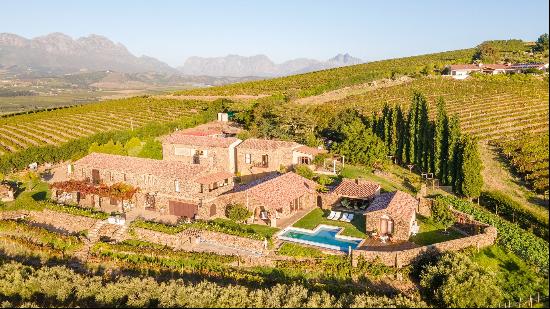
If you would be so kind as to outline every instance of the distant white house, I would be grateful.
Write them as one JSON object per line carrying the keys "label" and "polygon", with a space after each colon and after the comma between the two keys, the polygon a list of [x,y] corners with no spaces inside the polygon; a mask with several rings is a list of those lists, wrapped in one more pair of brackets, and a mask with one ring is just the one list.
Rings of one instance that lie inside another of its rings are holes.
{"label": "distant white house", "polygon": [[461,80],[466,78],[473,72],[478,72],[488,74],[515,73],[522,73],[530,69],[535,69],[543,71],[548,71],[548,63],[536,63],[514,64],[486,64],[479,63],[475,64],[467,64],[447,65],[448,73],[452,78]]}

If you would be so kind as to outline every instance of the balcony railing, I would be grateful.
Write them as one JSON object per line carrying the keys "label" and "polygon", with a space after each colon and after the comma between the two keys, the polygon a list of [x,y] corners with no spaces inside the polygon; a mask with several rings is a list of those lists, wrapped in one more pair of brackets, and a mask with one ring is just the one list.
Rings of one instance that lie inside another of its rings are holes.
{"label": "balcony railing", "polygon": [[253,162],[252,165],[253,167],[262,168],[267,168],[268,166],[268,162]]}

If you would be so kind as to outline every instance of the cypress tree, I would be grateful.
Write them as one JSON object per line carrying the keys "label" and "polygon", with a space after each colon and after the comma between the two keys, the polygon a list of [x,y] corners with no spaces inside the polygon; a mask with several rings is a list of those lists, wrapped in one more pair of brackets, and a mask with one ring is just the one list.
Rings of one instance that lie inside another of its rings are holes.
{"label": "cypress tree", "polygon": [[466,134],[461,140],[461,158],[462,156],[460,174],[460,193],[469,198],[479,198],[483,184],[483,180],[481,175],[482,163],[478,147],[478,143],[476,139]]}
{"label": "cypress tree", "polygon": [[421,167],[422,171],[429,172],[430,150],[430,127],[427,102],[424,96],[418,93],[419,114],[417,116],[418,120],[417,143],[416,154],[417,152],[417,164]]}
{"label": "cypress tree", "polygon": [[396,138],[397,136],[396,155],[398,162],[403,162],[406,160],[405,156],[407,136],[407,124],[401,106],[396,107]]}
{"label": "cypress tree", "polygon": [[418,109],[419,105],[418,98],[418,92],[413,95],[412,103],[410,107],[407,119],[408,134],[407,145],[407,162],[415,164],[417,163],[418,150],[417,152],[418,115]]}
{"label": "cypress tree", "polygon": [[458,116],[454,115],[449,119],[448,130],[449,131],[448,138],[448,147],[449,151],[447,160],[450,166],[447,169],[447,177],[445,183],[453,186],[453,190],[455,190],[455,185],[459,174],[458,169],[459,171],[461,165],[460,160],[460,128]]}
{"label": "cypress tree", "polygon": [[443,99],[439,98],[437,105],[437,113],[435,121],[434,132],[433,162],[433,169],[435,174],[437,178],[443,181],[446,174],[446,163],[448,156],[448,149],[446,149],[448,144],[448,135],[446,125],[447,127],[448,120],[445,108],[445,103]]}
{"label": "cypress tree", "polygon": [[390,139],[389,146],[390,154],[395,156],[397,151],[398,138],[397,127],[397,109],[395,108],[391,108],[390,111],[390,123],[389,127],[390,133],[389,131]]}

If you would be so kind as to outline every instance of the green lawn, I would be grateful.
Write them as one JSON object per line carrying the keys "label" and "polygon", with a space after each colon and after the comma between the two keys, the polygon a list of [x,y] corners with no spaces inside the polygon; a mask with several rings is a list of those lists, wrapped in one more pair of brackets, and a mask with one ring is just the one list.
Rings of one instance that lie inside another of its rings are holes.
{"label": "green lawn", "polygon": [[353,219],[350,223],[339,221],[330,220],[326,218],[330,213],[330,210],[323,210],[317,207],[293,225],[295,227],[307,229],[313,229],[320,224],[324,224],[329,225],[343,227],[344,229],[341,234],[342,235],[361,238],[365,238],[367,237],[365,229],[365,216],[356,214]]}
{"label": "green lawn", "polygon": [[410,240],[415,243],[419,245],[429,245],[450,240],[459,238],[465,236],[452,229],[448,229],[446,234],[443,233],[444,231],[443,227],[436,223],[422,216],[417,215],[417,221],[420,227],[419,231],[416,235],[411,237]]}
{"label": "green lawn", "polygon": [[[499,282],[508,298],[512,301],[516,301],[520,298],[523,300],[528,300],[529,296],[533,296],[536,300],[537,293],[542,298],[548,296],[548,277],[539,274],[523,260],[514,254],[509,252],[505,252],[501,247],[494,245],[483,249],[473,255],[473,260],[477,263],[491,270],[497,275]],[[546,302],[544,307],[548,308],[548,302]]]}

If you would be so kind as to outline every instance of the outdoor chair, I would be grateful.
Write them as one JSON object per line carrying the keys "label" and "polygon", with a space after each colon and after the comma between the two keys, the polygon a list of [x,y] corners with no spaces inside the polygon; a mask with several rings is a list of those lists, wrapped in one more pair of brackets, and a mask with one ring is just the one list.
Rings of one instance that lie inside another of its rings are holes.
{"label": "outdoor chair", "polygon": [[344,213],[340,219],[340,221],[347,222],[347,219],[350,214],[346,213]]}
{"label": "outdoor chair", "polygon": [[336,213],[335,211],[331,211],[329,215],[328,214],[327,219],[332,220],[336,214]]}
{"label": "outdoor chair", "polygon": [[339,220],[340,216],[341,216],[341,212],[335,212],[335,214],[333,218],[330,220],[337,220],[335,221]]}
{"label": "outdoor chair", "polygon": [[349,213],[351,214],[348,214],[346,221],[347,222],[351,222],[353,219],[354,218],[354,214],[353,213]]}
{"label": "outdoor chair", "polygon": [[265,220],[269,219],[268,218],[268,216],[267,212],[263,211],[261,212],[260,213],[260,219]]}

